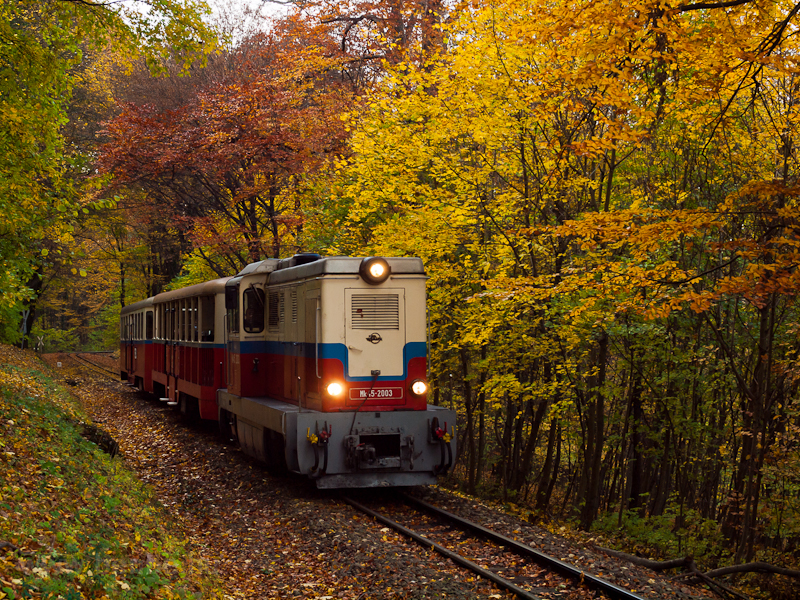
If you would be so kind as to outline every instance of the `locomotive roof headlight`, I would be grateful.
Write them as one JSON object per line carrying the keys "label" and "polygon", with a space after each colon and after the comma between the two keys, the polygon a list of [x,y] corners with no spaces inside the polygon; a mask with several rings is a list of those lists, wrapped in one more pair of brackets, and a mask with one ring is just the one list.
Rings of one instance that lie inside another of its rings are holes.
{"label": "locomotive roof headlight", "polygon": [[333,383],[328,384],[326,389],[329,395],[335,397],[339,396],[343,393],[344,389],[340,383],[336,382],[331,382]]}
{"label": "locomotive roof headlight", "polygon": [[384,275],[385,269],[384,265],[379,262],[373,262],[370,266],[368,270],[371,277],[375,279],[379,279]]}
{"label": "locomotive roof headlight", "polygon": [[391,271],[388,263],[384,258],[376,257],[372,257],[363,259],[359,268],[359,273],[364,280],[371,284],[376,284],[383,283],[389,276]]}
{"label": "locomotive roof headlight", "polygon": [[413,381],[410,387],[412,394],[418,396],[422,396],[427,392],[428,386],[423,380],[418,379]]}

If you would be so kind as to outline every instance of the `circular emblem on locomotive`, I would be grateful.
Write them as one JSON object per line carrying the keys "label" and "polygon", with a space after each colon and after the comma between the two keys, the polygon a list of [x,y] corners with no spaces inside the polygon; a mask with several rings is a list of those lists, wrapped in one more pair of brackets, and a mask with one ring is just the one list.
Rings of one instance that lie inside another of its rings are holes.
{"label": "circular emblem on locomotive", "polygon": [[375,332],[369,335],[366,339],[368,341],[374,344],[376,344],[382,341],[382,338],[379,333]]}

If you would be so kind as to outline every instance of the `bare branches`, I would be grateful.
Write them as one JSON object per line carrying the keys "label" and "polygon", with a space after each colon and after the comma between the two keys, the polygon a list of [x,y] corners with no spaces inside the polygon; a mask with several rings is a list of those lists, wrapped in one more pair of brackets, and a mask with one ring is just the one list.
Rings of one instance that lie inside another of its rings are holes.
{"label": "bare branches", "polygon": [[704,573],[699,570],[692,556],[665,560],[657,560],[647,559],[610,549],[599,547],[598,549],[609,555],[658,572],[673,569],[681,569],[691,573],[690,577],[696,578],[704,582],[713,589],[718,588],[727,594],[741,598],[746,598],[745,596],[727,586],[721,584],[714,579],[729,575],[739,573],[750,573],[754,572],[778,574],[794,578],[800,578],[800,571],[785,568],[761,562],[751,562],[714,569]]}
{"label": "bare branches", "polygon": [[330,24],[339,22],[344,23],[348,23],[342,33],[341,40],[341,50],[346,51],[347,38],[351,30],[359,23],[365,20],[370,21],[377,25],[381,22],[380,18],[372,14],[367,14],[354,17],[341,16],[328,18],[321,21],[324,24]]}
{"label": "bare branches", "polygon": [[76,4],[86,6],[93,8],[107,8],[118,4],[122,4],[123,0],[93,1],[95,0],[56,0],[59,2],[72,4]]}
{"label": "bare branches", "polygon": [[681,12],[686,12],[695,10],[727,8],[747,4],[754,1],[752,0],[730,0],[722,2],[702,2],[683,4],[678,6],[678,10]]}

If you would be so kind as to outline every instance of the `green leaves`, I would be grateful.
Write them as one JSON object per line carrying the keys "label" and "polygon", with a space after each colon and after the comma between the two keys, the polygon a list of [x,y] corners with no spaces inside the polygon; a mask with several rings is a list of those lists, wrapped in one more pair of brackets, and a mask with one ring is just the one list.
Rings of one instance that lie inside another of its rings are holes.
{"label": "green leaves", "polygon": [[[99,209],[112,207],[112,200],[99,200],[85,205],[79,201],[86,172],[83,159],[73,155],[81,151],[74,144],[66,145],[64,134],[72,91],[82,76],[80,67],[85,60],[85,50],[107,52],[112,48],[130,57],[143,56],[154,64],[177,53],[185,70],[195,62],[202,62],[214,48],[214,35],[200,17],[209,11],[202,1],[155,0],[140,10],[145,3],[90,3],[47,0],[41,2],[5,2],[0,5],[0,194],[0,311],[5,324],[19,322],[14,313],[22,313],[23,304],[35,298],[33,279],[41,277],[42,258],[49,256],[44,240],[70,240],[74,221],[93,207]],[[18,340],[19,331],[14,327],[3,330],[0,339]]]}

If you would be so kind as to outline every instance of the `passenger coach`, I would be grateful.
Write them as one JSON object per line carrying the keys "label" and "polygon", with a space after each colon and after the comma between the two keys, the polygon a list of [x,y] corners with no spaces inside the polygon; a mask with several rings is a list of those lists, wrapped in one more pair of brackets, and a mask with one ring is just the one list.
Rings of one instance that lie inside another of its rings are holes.
{"label": "passenger coach", "polygon": [[154,332],[153,309],[153,298],[149,298],[129,305],[121,309],[120,326],[120,366],[121,378],[142,391],[152,392],[153,340]]}
{"label": "passenger coach", "polygon": [[160,294],[153,298],[155,330],[153,365],[154,392],[172,405],[179,405],[182,412],[205,419],[217,420],[216,390],[226,386],[225,323],[224,296],[225,284],[229,278],[223,278]]}

